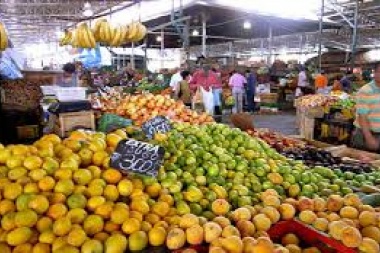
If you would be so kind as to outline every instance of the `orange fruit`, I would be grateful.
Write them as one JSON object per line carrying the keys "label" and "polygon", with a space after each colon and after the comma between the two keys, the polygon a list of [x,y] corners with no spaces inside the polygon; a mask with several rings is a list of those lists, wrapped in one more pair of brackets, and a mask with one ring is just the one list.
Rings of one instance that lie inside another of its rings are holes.
{"label": "orange fruit", "polygon": [[41,191],[50,191],[54,188],[55,184],[55,180],[51,177],[49,176],[45,176],[45,177],[38,181],[38,186]]}
{"label": "orange fruit", "polygon": [[107,183],[112,184],[116,184],[121,180],[122,176],[122,175],[120,171],[116,169],[109,168],[103,172],[102,177]]}
{"label": "orange fruit", "polygon": [[55,220],[56,220],[66,215],[66,214],[68,210],[66,206],[63,204],[59,203],[57,204],[51,205],[48,210],[46,214],[49,217]]}
{"label": "orange fruit", "polygon": [[30,156],[26,157],[23,163],[24,167],[30,170],[38,169],[42,167],[43,161],[40,157],[36,156]]}

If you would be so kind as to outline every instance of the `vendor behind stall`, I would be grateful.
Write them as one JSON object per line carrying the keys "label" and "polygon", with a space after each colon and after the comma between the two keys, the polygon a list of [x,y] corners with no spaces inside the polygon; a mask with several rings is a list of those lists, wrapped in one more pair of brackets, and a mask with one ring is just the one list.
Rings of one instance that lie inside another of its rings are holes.
{"label": "vendor behind stall", "polygon": [[58,81],[57,85],[63,87],[74,87],[78,86],[78,77],[76,73],[76,68],[75,64],[71,63],[66,63],[62,68],[64,72],[62,77],[61,80]]}
{"label": "vendor behind stall", "polygon": [[380,63],[375,64],[374,80],[369,83],[361,88],[358,92],[356,96],[356,120],[355,125],[356,129],[353,135],[352,145],[356,148],[365,150],[376,151],[380,151]]}

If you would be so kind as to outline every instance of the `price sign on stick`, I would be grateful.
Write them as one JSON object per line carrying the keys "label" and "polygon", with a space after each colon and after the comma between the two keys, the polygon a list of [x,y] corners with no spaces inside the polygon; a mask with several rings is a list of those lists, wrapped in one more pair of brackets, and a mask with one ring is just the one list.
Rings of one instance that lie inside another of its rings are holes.
{"label": "price sign on stick", "polygon": [[114,153],[112,154],[110,163],[113,168],[120,169],[126,172],[130,172],[135,173],[142,174],[150,176],[157,176],[158,171],[163,162],[165,150],[163,147],[158,146],[143,142],[138,141],[133,139],[129,139],[120,141]]}
{"label": "price sign on stick", "polygon": [[166,117],[162,116],[157,116],[147,121],[142,125],[142,129],[146,136],[150,139],[152,139],[156,133],[165,133],[171,130],[173,128],[172,127],[169,120]]}

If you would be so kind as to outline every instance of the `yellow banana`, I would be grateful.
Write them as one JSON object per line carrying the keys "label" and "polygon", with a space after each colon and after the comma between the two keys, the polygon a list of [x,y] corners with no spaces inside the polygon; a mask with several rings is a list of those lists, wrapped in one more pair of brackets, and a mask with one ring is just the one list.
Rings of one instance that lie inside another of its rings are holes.
{"label": "yellow banana", "polygon": [[78,30],[79,29],[76,29],[73,31],[73,35],[71,43],[72,46],[77,48],[78,46],[79,48]]}
{"label": "yellow banana", "polygon": [[95,48],[96,46],[96,41],[93,34],[92,30],[86,25],[85,28],[86,34],[87,32],[87,37],[89,41],[89,44],[90,48]]}
{"label": "yellow banana", "polygon": [[114,29],[114,31],[113,38],[111,44],[111,46],[118,46],[120,43],[120,39],[122,35],[121,27],[120,26]]}
{"label": "yellow banana", "polygon": [[137,39],[137,41],[139,41],[143,39],[146,35],[147,34],[147,30],[146,26],[140,23],[140,32],[139,36],[140,35]]}
{"label": "yellow banana", "polygon": [[105,43],[110,44],[112,41],[112,30],[108,22],[104,22],[103,26],[104,32],[104,38],[103,38]]}
{"label": "yellow banana", "polygon": [[127,43],[131,42],[129,39],[130,27],[128,24],[126,27],[125,25],[125,30],[123,38],[123,42]]}
{"label": "yellow banana", "polygon": [[107,20],[104,19],[98,19],[96,22],[93,30],[94,36],[96,40],[96,41],[100,41],[100,30],[103,22]]}
{"label": "yellow banana", "polygon": [[78,27],[78,31],[79,37],[78,36],[79,42],[79,46],[82,48],[87,48],[89,44],[89,42],[88,42],[86,34],[83,28],[84,28],[82,24]]}
{"label": "yellow banana", "polygon": [[138,32],[138,29],[137,24],[138,23],[134,22],[132,23],[127,27],[129,28],[128,31],[129,29],[127,40],[129,40],[133,41],[135,37]]}
{"label": "yellow banana", "polygon": [[4,51],[8,46],[8,36],[6,31],[5,28],[4,24],[0,22],[0,51]]}

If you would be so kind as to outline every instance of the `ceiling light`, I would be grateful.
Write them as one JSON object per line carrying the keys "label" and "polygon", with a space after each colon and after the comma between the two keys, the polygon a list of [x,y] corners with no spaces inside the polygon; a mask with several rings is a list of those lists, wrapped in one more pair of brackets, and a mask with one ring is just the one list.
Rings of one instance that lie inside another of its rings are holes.
{"label": "ceiling light", "polygon": [[252,26],[250,21],[245,21],[243,24],[243,28],[246,29],[251,29]]}
{"label": "ceiling light", "polygon": [[87,17],[91,17],[94,13],[93,13],[91,4],[89,2],[85,2],[83,10],[83,16]]}
{"label": "ceiling light", "polygon": [[162,42],[162,37],[161,36],[157,36],[156,39],[157,42]]}
{"label": "ceiling light", "polygon": [[194,29],[192,33],[192,36],[199,36],[199,31],[196,29]]}

